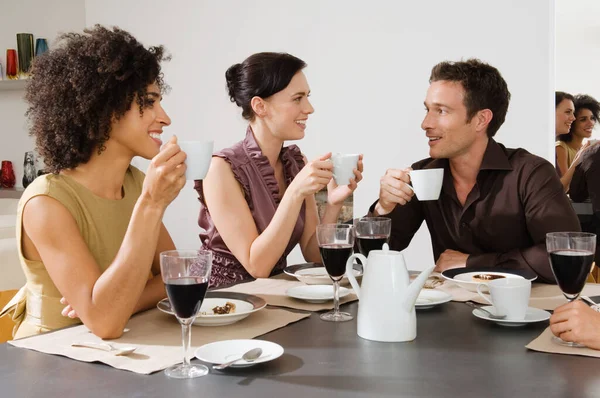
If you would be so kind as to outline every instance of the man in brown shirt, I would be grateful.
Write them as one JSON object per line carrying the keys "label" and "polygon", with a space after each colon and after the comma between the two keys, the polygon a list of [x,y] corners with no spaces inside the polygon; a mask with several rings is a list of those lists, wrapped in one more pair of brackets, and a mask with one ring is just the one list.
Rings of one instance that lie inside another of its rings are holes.
{"label": "man in brown shirt", "polygon": [[444,178],[440,198],[435,201],[419,201],[408,186],[410,169],[391,169],[381,178],[379,200],[371,206],[370,214],[390,217],[392,221],[390,245],[395,251],[406,248],[424,219],[430,231],[437,271],[461,267],[495,267],[507,269],[528,269],[534,271],[541,281],[554,282],[546,251],[545,233],[556,231],[580,231],[580,225],[553,167],[549,162],[522,149],[507,149],[492,138],[504,122],[510,98],[506,83],[497,69],[476,59],[471,59],[464,62],[443,62],[433,67],[425,103],[427,112],[421,126],[429,140],[430,157],[412,165],[412,169],[444,168]]}

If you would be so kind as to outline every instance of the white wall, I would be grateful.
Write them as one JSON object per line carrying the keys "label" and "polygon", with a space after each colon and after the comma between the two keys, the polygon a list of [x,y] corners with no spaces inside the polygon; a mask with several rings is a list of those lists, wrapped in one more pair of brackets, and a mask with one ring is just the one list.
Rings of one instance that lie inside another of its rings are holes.
{"label": "white wall", "polygon": [[[47,38],[50,49],[58,33],[84,29],[85,23],[85,0],[20,0],[9,5],[9,0],[5,5],[3,0],[0,15],[0,62],[3,66],[3,72],[6,73],[6,48],[16,48],[16,33],[26,32],[34,34],[34,40],[41,37]],[[28,134],[28,129],[25,116],[26,105],[22,98],[25,90],[0,91],[0,159],[13,161],[18,186],[22,186],[24,152],[34,149],[35,142]]]}
{"label": "white wall", "polygon": [[[556,72],[556,89],[574,94],[588,94],[600,100],[600,45],[600,0],[556,0],[556,54],[555,64]],[[600,130],[596,127],[593,136],[597,138],[600,137]]]}
{"label": "white wall", "polygon": [[[305,60],[309,66],[305,71],[312,89],[312,102],[317,112],[310,118],[305,139],[298,143],[309,158],[328,151],[359,151],[365,154],[365,178],[355,194],[355,214],[364,214],[378,193],[379,178],[389,167],[403,167],[428,155],[426,139],[420,125],[424,113],[423,104],[431,67],[439,61],[477,57],[499,68],[507,81],[513,97],[506,122],[496,138],[509,146],[522,146],[539,155],[554,159],[549,132],[553,130],[553,38],[554,2],[546,0],[520,0],[494,1],[468,0],[416,2],[327,0],[307,0],[300,3],[276,0],[233,0],[225,2],[173,0],[168,7],[162,2],[107,0],[86,0],[86,22],[113,25],[129,30],[146,44],[165,44],[174,59],[164,67],[165,75],[173,90],[163,103],[174,121],[168,131],[182,138],[207,137],[214,139],[217,148],[228,146],[243,138],[245,125],[238,110],[226,97],[224,71],[232,64],[258,51],[287,51]],[[178,247],[198,247],[197,224],[198,207],[192,187],[190,182],[169,209],[165,221]],[[406,252],[410,268],[424,268],[433,262],[427,229],[423,228]],[[292,261],[300,263],[301,257],[294,253]]]}

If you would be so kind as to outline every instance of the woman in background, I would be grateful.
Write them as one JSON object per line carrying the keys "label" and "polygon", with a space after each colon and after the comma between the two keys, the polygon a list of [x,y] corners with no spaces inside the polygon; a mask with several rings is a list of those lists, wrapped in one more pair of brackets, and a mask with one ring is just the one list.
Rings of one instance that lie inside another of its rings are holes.
{"label": "woman in background", "polygon": [[556,148],[557,166],[565,192],[568,192],[575,168],[581,159],[581,155],[590,145],[588,140],[584,145],[583,140],[591,138],[594,126],[600,115],[600,104],[592,97],[588,95],[576,95],[573,100],[573,119],[568,132],[557,136]]}
{"label": "woman in background", "polygon": [[298,147],[294,145],[283,147],[284,141],[303,139],[308,119],[314,110],[308,98],[310,91],[303,69],[307,65],[301,60],[287,53],[257,53],[230,67],[225,73],[230,100],[242,108],[242,115],[249,123],[244,140],[215,154],[205,181],[195,181],[201,204],[199,224],[204,231],[200,235],[202,248],[213,252],[213,265],[210,283],[212,287],[227,285],[256,278],[265,278],[280,272],[286,265],[286,257],[298,242],[305,259],[312,262],[321,262],[316,236],[316,227],[319,222],[314,194],[327,186],[328,202],[321,223],[335,223],[345,199],[351,195],[362,177],[362,155],[354,172],[355,178],[347,185],[337,186],[332,178],[332,165],[329,153],[309,162],[304,159]]}

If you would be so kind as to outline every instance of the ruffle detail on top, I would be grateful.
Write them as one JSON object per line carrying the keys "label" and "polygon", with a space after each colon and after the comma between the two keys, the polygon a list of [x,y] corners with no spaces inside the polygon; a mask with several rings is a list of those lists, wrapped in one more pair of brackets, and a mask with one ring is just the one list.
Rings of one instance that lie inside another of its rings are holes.
{"label": "ruffle detail on top", "polygon": [[[252,160],[251,164],[258,170],[273,199],[277,205],[280,201],[280,196],[279,187],[272,167],[268,159],[262,152],[255,138],[250,126],[248,126],[245,139],[243,142],[247,153]],[[302,154],[299,148],[295,145],[281,148],[280,157],[282,161],[285,182],[288,187],[298,171],[304,166],[304,162]]]}

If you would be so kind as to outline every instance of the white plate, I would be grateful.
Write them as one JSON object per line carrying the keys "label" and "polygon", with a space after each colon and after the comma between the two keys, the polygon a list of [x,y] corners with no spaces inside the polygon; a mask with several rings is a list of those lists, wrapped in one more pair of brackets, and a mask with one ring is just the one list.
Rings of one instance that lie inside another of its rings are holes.
{"label": "white plate", "polygon": [[537,276],[526,271],[518,270],[511,270],[508,272],[494,271],[490,269],[460,268],[458,269],[453,269],[447,270],[441,273],[442,277],[455,283],[467,290],[476,293],[478,284],[482,283],[485,284],[489,283],[485,281],[481,282],[473,280],[473,276],[481,274],[495,275],[502,276],[506,278],[519,278],[526,279],[531,281],[535,280]]}
{"label": "white plate", "polygon": [[[296,266],[290,266],[288,270],[284,269],[284,272],[289,275],[293,276],[302,282],[308,285],[334,285],[325,268],[321,266],[315,267],[302,267],[295,270]],[[363,273],[358,269],[354,268],[353,272],[355,277],[359,280]],[[345,275],[339,283],[343,285],[349,284],[348,278]]]}
{"label": "white plate", "polygon": [[[548,311],[543,310],[531,307],[528,307],[526,314],[525,319],[521,320],[517,320],[503,319],[500,320],[496,319],[491,319],[487,314],[475,308],[472,312],[473,315],[481,319],[494,322],[502,326],[516,327],[526,325],[526,324],[544,321],[549,319],[551,315]],[[495,308],[492,306],[482,306],[481,308],[485,309],[495,314]]]}
{"label": "white plate", "polygon": [[418,309],[429,309],[441,304],[446,303],[452,300],[452,296],[445,292],[437,290],[427,289],[422,289],[417,299],[415,306]]}
{"label": "white plate", "polygon": [[[322,303],[333,300],[333,285],[303,285],[290,288],[285,292],[288,296],[306,301],[310,303]],[[339,298],[345,297],[350,293],[349,289],[340,286],[339,291]]]}
{"label": "white plate", "polygon": [[[201,313],[195,319],[194,324],[201,326],[222,326],[231,324],[239,321],[247,317],[254,312],[261,310],[266,306],[266,301],[257,296],[241,293],[212,291],[207,293],[200,310]],[[224,306],[227,302],[231,302],[235,304],[236,308],[234,313],[227,314],[215,315],[212,310],[216,306]],[[163,299],[157,305],[158,309],[170,315],[174,315],[168,299]]]}
{"label": "white plate", "polygon": [[283,347],[275,343],[263,340],[239,339],[241,340],[228,340],[216,342],[204,345],[198,348],[195,353],[195,357],[204,362],[215,364],[222,364],[241,357],[246,352],[254,348],[261,348],[262,352],[261,356],[253,362],[246,362],[244,359],[230,366],[236,368],[248,367],[253,365],[270,361],[280,357],[284,352]]}

